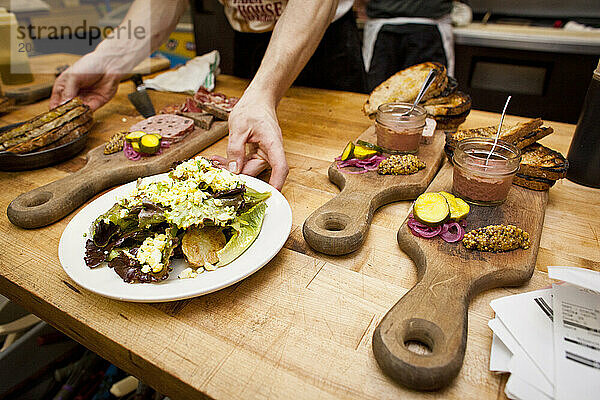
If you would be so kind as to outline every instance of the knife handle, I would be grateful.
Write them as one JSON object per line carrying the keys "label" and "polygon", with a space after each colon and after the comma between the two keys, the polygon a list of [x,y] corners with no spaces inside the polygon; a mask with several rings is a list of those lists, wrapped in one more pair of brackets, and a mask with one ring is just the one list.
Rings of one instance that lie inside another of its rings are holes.
{"label": "knife handle", "polygon": [[139,74],[134,74],[131,79],[133,82],[136,88],[137,88],[144,85],[144,83],[141,75]]}

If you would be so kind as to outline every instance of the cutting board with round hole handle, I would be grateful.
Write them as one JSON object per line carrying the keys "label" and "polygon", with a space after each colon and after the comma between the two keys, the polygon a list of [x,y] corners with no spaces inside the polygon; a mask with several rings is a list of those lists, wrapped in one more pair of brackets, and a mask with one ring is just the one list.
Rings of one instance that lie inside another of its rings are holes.
{"label": "cutting board with round hole handle", "polygon": [[[501,253],[484,252],[467,250],[461,242],[447,243],[440,238],[426,239],[414,236],[404,221],[397,234],[399,246],[417,265],[418,283],[398,301],[383,318],[373,335],[373,350],[377,361],[384,372],[406,386],[420,390],[436,390],[449,384],[460,371],[465,353],[467,334],[467,313],[470,299],[482,291],[503,286],[518,286],[526,283],[531,277],[535,267],[548,197],[548,192],[533,191],[513,185],[504,204],[496,207],[471,206],[471,210],[467,217],[466,231],[489,225],[512,224],[528,232],[530,236],[531,248]],[[452,166],[447,161],[426,192],[452,191]],[[426,352],[413,352],[415,345]]]}
{"label": "cutting board with round hole handle", "polygon": [[[414,199],[425,190],[433,179],[439,168],[444,157],[443,150],[445,139],[443,132],[436,131],[430,144],[421,144],[418,151],[417,156],[426,163],[426,168],[412,175],[380,175],[375,171],[356,175],[343,173],[336,166],[335,162],[329,167],[328,174],[330,181],[340,188],[341,192],[334,198],[315,211],[308,217],[303,226],[303,234],[306,241],[313,249],[326,254],[335,255],[346,254],[358,249],[365,240],[375,210],[384,205],[397,201]],[[377,143],[374,125],[364,132],[357,138],[372,143]]]}
{"label": "cutting board with round hole handle", "polygon": [[135,180],[137,178],[166,172],[171,168],[174,162],[186,160],[227,135],[228,129],[228,122],[214,122],[210,130],[204,130],[197,128],[182,141],[173,144],[159,155],[147,157],[134,161],[127,159],[122,151],[109,155],[104,154],[104,143],[88,152],[86,165],[76,172],[61,179],[23,194],[14,199],[9,205],[7,211],[8,218],[13,224],[28,229],[41,227],[57,221],[67,215],[99,192],[110,187]]}

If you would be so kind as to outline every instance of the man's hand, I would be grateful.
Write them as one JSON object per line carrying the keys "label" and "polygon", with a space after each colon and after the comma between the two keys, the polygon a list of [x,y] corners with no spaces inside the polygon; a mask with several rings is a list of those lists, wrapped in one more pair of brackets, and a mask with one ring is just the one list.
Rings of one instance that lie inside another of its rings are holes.
{"label": "man's hand", "polygon": [[[269,183],[280,191],[289,171],[283,147],[282,133],[277,120],[274,104],[270,104],[247,92],[236,105],[229,116],[229,138],[227,152],[228,160],[216,158],[219,162],[224,163],[232,173],[241,173],[254,176],[260,173],[270,164],[272,171]],[[249,152],[246,152],[246,144],[248,144]]]}
{"label": "man's hand", "polygon": [[75,97],[79,97],[85,104],[89,105],[92,110],[96,110],[108,102],[115,94],[122,76],[118,74],[110,74],[99,70],[99,66],[95,59],[93,53],[85,56],[61,74],[57,79],[54,85],[50,102],[50,108],[54,108]]}

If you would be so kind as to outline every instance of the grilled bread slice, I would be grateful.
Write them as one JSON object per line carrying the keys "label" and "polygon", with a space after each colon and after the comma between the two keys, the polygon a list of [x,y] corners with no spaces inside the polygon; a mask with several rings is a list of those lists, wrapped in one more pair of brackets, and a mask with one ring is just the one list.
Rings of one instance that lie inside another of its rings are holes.
{"label": "grilled bread slice", "polygon": [[517,143],[514,143],[518,148],[523,149],[535,143],[539,140],[553,133],[553,128],[543,126],[533,131],[529,134],[520,139]]}
{"label": "grilled bread slice", "polygon": [[12,139],[29,136],[29,138],[25,138],[23,141],[28,140],[32,137],[31,135],[37,133],[38,129],[49,123],[50,123],[63,116],[72,110],[78,107],[86,107],[79,98],[75,98],[62,105],[48,111],[33,118],[21,125],[17,127],[0,134],[0,147],[8,141],[10,142],[5,147],[16,144],[20,141],[13,141]]}
{"label": "grilled bread slice", "polygon": [[532,176],[522,175],[517,173],[513,180],[513,184],[529,189],[539,191],[543,191],[547,190],[554,185],[556,181],[543,178],[531,177]]}
{"label": "grilled bread slice", "polygon": [[[548,135],[553,132],[552,128],[541,128],[542,120],[538,118],[528,121],[515,124],[517,125],[502,127],[499,138],[513,144],[520,148],[526,147],[528,145]],[[451,147],[455,147],[458,141],[469,138],[480,137],[486,137],[491,138],[495,137],[497,130],[497,126],[486,127],[464,130],[459,130],[451,136],[447,136],[446,144]]]}
{"label": "grilled bread slice", "polygon": [[54,128],[50,130],[46,130],[41,134],[31,139],[7,148],[7,151],[14,153],[21,154],[30,152],[46,146],[62,138],[67,135],[72,131],[88,123],[92,120],[92,111],[88,109],[84,114],[80,115],[66,123]]}
{"label": "grilled bread slice", "polygon": [[9,111],[14,103],[15,102],[11,99],[4,97],[0,97],[0,113],[5,113]]}
{"label": "grilled bread slice", "polygon": [[444,116],[436,116],[432,117],[436,120],[437,126],[436,124],[436,129],[441,130],[448,132],[455,132],[461,124],[465,122],[466,119],[470,112],[470,109],[458,115]]}
{"label": "grilled bread slice", "polygon": [[446,97],[436,97],[428,100],[421,104],[424,107],[428,114],[435,117],[440,116],[454,116],[462,114],[470,110],[472,102],[470,96],[460,91],[458,91]]}
{"label": "grilled bread slice", "polygon": [[36,150],[39,151],[47,150],[61,146],[71,142],[83,136],[87,135],[90,129],[93,124],[93,120],[90,119],[87,123],[76,128],[60,139],[56,141],[51,143],[48,145]]}
{"label": "grilled bread slice", "polygon": [[213,115],[216,119],[227,121],[229,116],[229,111],[226,110],[222,108],[217,105],[208,103],[203,103],[205,104],[199,104],[200,108],[206,113]]}
{"label": "grilled bread slice", "polygon": [[366,115],[370,116],[374,115],[381,104],[392,102],[411,102],[415,100],[421,87],[430,71],[433,69],[437,70],[438,74],[422,99],[427,100],[440,94],[446,88],[448,80],[446,68],[442,64],[434,62],[426,62],[412,66],[397,73],[383,82],[373,90],[363,107],[363,111]]}
{"label": "grilled bread slice", "polygon": [[495,136],[497,131],[497,126],[489,126],[487,127],[475,128],[455,131],[455,133],[446,135],[446,146],[452,149],[454,149],[460,140],[478,137],[482,137],[487,138]]}
{"label": "grilled bread slice", "polygon": [[188,112],[178,112],[177,114],[194,120],[195,125],[201,128],[206,130],[210,129],[215,117],[210,113]]}
{"label": "grilled bread slice", "polygon": [[568,169],[568,162],[562,154],[556,151],[537,143],[535,143],[523,149],[522,150],[522,159],[518,173],[525,176],[548,179],[549,180],[557,180],[565,177]]}

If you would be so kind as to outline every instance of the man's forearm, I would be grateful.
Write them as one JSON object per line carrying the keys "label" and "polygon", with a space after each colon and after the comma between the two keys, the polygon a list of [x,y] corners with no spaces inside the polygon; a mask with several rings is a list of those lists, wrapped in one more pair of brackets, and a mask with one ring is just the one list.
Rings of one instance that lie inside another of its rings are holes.
{"label": "man's forearm", "polygon": [[335,14],[338,1],[334,0],[290,0],[274,29],[271,40],[256,76],[252,81],[247,91],[258,93],[275,106],[279,103],[285,92],[291,85],[313,54]]}
{"label": "man's forearm", "polygon": [[109,59],[106,72],[115,73],[128,73],[137,65],[159,47],[168,37],[175,28],[180,18],[187,6],[187,0],[135,0],[124,19],[111,36],[100,43],[94,52],[102,59]]}

